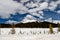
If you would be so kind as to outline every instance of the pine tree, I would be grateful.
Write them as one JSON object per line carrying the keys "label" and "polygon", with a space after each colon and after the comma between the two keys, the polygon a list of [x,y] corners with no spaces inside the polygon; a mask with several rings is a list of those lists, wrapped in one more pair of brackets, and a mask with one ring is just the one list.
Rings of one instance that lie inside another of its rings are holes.
{"label": "pine tree", "polygon": [[44,29],[44,33],[45,35],[45,31]]}
{"label": "pine tree", "polygon": [[40,33],[41,35],[41,30]]}
{"label": "pine tree", "polygon": [[50,31],[51,35],[53,33],[53,29],[51,24],[49,24]]}
{"label": "pine tree", "polygon": [[58,32],[60,32],[60,24],[58,22]]}
{"label": "pine tree", "polygon": [[12,27],[11,34],[15,34],[15,28],[14,30],[15,26],[13,22]]}

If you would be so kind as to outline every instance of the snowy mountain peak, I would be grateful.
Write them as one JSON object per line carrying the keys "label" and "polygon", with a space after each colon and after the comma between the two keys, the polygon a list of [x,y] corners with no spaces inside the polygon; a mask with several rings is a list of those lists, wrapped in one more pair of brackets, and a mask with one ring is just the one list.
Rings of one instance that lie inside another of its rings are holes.
{"label": "snowy mountain peak", "polygon": [[25,18],[21,21],[22,23],[33,22],[38,21],[34,19],[36,19],[36,18],[30,15],[25,16],[27,17],[23,17]]}

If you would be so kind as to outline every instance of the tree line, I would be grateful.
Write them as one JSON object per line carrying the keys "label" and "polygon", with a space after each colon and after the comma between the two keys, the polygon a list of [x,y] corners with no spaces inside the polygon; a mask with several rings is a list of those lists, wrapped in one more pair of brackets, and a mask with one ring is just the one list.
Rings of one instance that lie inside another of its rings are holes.
{"label": "tree line", "polygon": [[49,24],[53,25],[51,26],[53,27],[57,27],[58,25],[58,24],[47,22],[39,22],[35,21],[37,22],[31,22],[25,23],[21,23],[13,24],[15,23],[11,24],[0,24],[2,26],[0,28],[12,28],[12,24],[13,25],[17,28],[49,28]]}

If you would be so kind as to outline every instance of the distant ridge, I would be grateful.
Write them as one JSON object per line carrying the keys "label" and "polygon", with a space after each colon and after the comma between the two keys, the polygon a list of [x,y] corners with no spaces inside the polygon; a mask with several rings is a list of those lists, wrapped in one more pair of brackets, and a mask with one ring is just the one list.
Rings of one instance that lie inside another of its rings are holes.
{"label": "distant ridge", "polygon": [[9,24],[5,24],[1,23],[3,24],[0,23],[0,28],[10,28],[12,26]]}
{"label": "distant ridge", "polygon": [[[15,27],[18,28],[49,28],[49,24],[51,24],[53,28],[54,27],[58,27],[58,24],[53,23],[44,21],[45,22],[41,22],[35,21],[37,22],[33,22],[23,23],[19,23],[15,24]],[[11,25],[12,24],[0,24],[1,26],[1,28],[12,28]]]}

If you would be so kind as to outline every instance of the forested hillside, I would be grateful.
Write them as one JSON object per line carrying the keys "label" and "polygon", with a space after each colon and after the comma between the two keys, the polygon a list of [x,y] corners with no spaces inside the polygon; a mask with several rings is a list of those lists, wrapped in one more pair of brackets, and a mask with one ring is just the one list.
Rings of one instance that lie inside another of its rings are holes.
{"label": "forested hillside", "polygon": [[49,24],[53,25],[51,26],[54,27],[58,27],[58,24],[47,22],[43,21],[45,22],[36,22],[38,21],[34,22],[23,23],[11,24],[0,24],[0,27],[3,28],[12,28],[12,24],[13,25],[17,28],[49,28]]}

